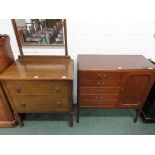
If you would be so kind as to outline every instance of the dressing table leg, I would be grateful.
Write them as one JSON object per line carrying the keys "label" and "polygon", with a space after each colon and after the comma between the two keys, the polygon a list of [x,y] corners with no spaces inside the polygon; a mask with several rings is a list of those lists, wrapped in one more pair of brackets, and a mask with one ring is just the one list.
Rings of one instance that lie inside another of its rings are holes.
{"label": "dressing table leg", "polygon": [[77,123],[79,123],[79,119],[80,111],[79,107],[77,107]]}
{"label": "dressing table leg", "polygon": [[73,112],[71,112],[73,111],[69,112],[69,126],[72,127],[73,127]]}
{"label": "dressing table leg", "polygon": [[141,107],[140,109],[136,109],[136,113],[133,121],[135,122],[133,123],[136,123],[140,115],[142,110],[141,111]]}
{"label": "dressing table leg", "polygon": [[20,127],[23,127],[24,125],[24,124],[19,114],[18,114],[14,112],[15,118],[17,121]]}

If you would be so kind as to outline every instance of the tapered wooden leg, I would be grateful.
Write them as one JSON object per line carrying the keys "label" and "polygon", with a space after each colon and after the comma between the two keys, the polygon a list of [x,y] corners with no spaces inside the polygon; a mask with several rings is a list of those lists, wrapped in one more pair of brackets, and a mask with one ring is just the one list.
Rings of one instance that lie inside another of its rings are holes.
{"label": "tapered wooden leg", "polygon": [[134,123],[136,123],[141,113],[141,109],[136,109],[136,113],[134,119]]}
{"label": "tapered wooden leg", "polygon": [[77,107],[77,123],[79,123],[79,119],[80,111],[79,107]]}
{"label": "tapered wooden leg", "polygon": [[72,127],[73,127],[73,112],[69,112],[69,126]]}
{"label": "tapered wooden leg", "polygon": [[24,125],[24,124],[19,114],[18,113],[14,113],[15,117],[15,118],[17,121],[20,127],[23,127]]}

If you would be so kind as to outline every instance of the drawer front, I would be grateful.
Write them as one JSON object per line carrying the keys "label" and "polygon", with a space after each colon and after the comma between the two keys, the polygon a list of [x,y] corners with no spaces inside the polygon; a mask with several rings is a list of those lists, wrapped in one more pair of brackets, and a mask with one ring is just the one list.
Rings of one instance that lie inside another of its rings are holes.
{"label": "drawer front", "polygon": [[117,101],[81,101],[79,102],[80,106],[81,107],[116,107],[117,105]]}
{"label": "drawer front", "polygon": [[50,96],[28,96],[24,95],[22,96],[15,96],[11,99],[13,99],[13,103],[17,112],[22,113],[27,113],[40,112],[44,112],[61,111],[67,111],[69,110],[69,106],[68,99],[66,98],[54,98]]}
{"label": "drawer front", "polygon": [[7,89],[8,89],[10,94],[13,95],[45,95],[62,96],[66,96],[68,91],[68,88],[67,83],[63,82],[59,83],[58,81],[58,83],[54,82],[17,82],[10,81],[6,82]]}
{"label": "drawer front", "polygon": [[94,81],[90,80],[91,81],[79,81],[79,86],[84,87],[120,87],[122,83],[122,81],[120,80],[104,80],[100,81],[102,80],[98,81]]}
{"label": "drawer front", "polygon": [[124,73],[122,72],[108,72],[104,71],[106,72],[102,71],[104,72],[100,71],[84,71],[86,72],[82,71],[79,71],[79,79],[82,80],[121,80],[123,79]]}
{"label": "drawer front", "polygon": [[102,87],[98,88],[85,87],[81,87],[79,88],[80,94],[119,94],[120,92],[120,88],[106,88]]}
{"label": "drawer front", "polygon": [[104,95],[80,95],[79,98],[80,101],[117,101],[118,100],[120,95],[118,94],[108,94]]}

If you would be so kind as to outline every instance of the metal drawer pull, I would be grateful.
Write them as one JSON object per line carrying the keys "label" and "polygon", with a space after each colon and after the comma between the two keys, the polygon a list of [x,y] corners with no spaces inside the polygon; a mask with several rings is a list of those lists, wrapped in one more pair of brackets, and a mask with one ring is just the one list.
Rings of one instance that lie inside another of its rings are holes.
{"label": "metal drawer pull", "polygon": [[103,74],[103,77],[106,77],[106,74]]}
{"label": "metal drawer pull", "polygon": [[102,77],[100,73],[98,76],[98,78],[101,78]]}
{"label": "metal drawer pull", "polygon": [[61,89],[58,87],[56,87],[56,93],[59,93]]}
{"label": "metal drawer pull", "polygon": [[62,105],[62,103],[61,102],[57,102],[57,104],[60,108]]}
{"label": "metal drawer pull", "polygon": [[26,103],[24,102],[21,103],[21,104],[24,109],[26,107]]}
{"label": "metal drawer pull", "polygon": [[21,92],[21,89],[18,87],[16,87],[16,92],[19,93]]}
{"label": "metal drawer pull", "polygon": [[99,91],[100,90],[96,89],[96,93],[99,93]]}

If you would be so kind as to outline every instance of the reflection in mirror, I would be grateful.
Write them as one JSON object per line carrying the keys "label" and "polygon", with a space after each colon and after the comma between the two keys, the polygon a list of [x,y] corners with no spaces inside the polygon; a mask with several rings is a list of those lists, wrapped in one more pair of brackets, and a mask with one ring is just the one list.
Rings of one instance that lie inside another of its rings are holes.
{"label": "reflection in mirror", "polygon": [[62,19],[15,19],[19,39],[22,46],[60,46],[64,45],[64,23]]}

